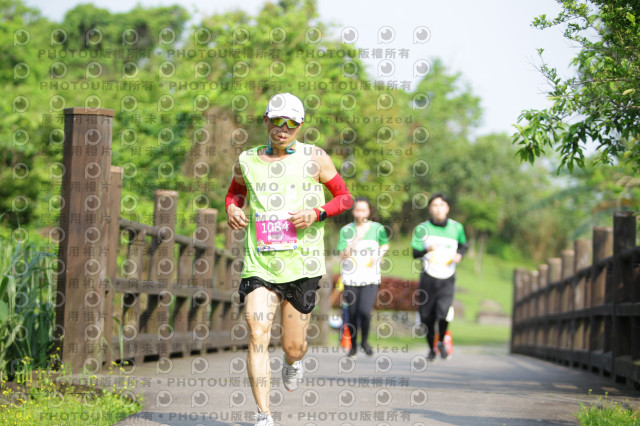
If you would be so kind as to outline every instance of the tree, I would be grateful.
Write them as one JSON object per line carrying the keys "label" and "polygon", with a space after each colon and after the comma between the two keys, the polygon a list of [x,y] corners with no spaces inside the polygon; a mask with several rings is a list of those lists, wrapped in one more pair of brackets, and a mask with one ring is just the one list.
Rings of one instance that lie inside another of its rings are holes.
{"label": "tree", "polygon": [[[213,104],[233,112],[235,126],[248,137],[240,149],[266,143],[262,116],[269,97],[281,91],[291,91],[303,101],[306,111],[305,124],[301,133],[301,141],[319,146],[329,153],[353,194],[369,197],[375,205],[380,198],[378,214],[387,219],[391,213],[400,211],[408,195],[402,192],[385,193],[384,186],[390,183],[400,183],[408,174],[412,157],[408,155],[389,155],[385,152],[406,149],[406,141],[411,136],[404,120],[411,115],[407,92],[372,83],[359,56],[360,52],[354,45],[342,43],[330,35],[325,25],[317,20],[314,1],[299,1],[287,0],[277,4],[266,3],[254,18],[240,11],[211,16],[203,19],[200,29],[206,36],[208,46],[221,54],[210,60],[211,73],[199,79],[209,88],[212,82],[216,84],[216,90],[194,92],[193,96],[204,93]],[[190,37],[186,49],[202,49],[202,44],[197,37]],[[221,175],[221,182],[228,185],[229,173]],[[183,64],[182,69],[194,69]],[[383,105],[381,100],[389,100],[388,104]]]}
{"label": "tree", "polygon": [[[28,99],[30,105],[18,111],[5,101],[0,119],[0,201],[0,212],[14,212],[3,219],[15,226],[19,217],[21,225],[46,226],[56,224],[56,200],[60,183],[51,177],[62,157],[62,107],[90,105],[115,109],[112,162],[125,168],[123,196],[132,201],[122,212],[127,219],[144,222],[151,215],[154,190],[161,188],[180,191],[180,211],[191,212],[195,206],[223,209],[224,195],[229,182],[231,165],[241,151],[266,142],[262,114],[269,98],[280,91],[292,91],[304,101],[307,113],[301,141],[318,145],[328,151],[353,192],[374,199],[389,180],[402,181],[408,173],[411,155],[390,156],[384,152],[404,148],[410,135],[404,119],[411,115],[407,92],[372,83],[356,48],[335,38],[317,18],[314,1],[288,0],[278,4],[266,3],[255,17],[240,11],[204,17],[198,26],[186,29],[188,15],[182,7],[138,8],[117,15],[91,5],[81,5],[69,11],[61,23],[49,22],[17,0],[0,0],[0,37],[10,48],[2,54],[10,68],[0,72],[0,87],[9,99]],[[399,191],[381,214],[387,217],[400,208],[409,195]],[[28,28],[24,45],[12,46],[18,29]],[[26,63],[31,72],[23,78],[14,77],[20,71]],[[16,182],[15,174],[26,177]],[[387,106],[379,99],[391,100]]]}
{"label": "tree", "polygon": [[35,40],[48,38],[47,30],[50,23],[35,10],[24,5],[19,0],[0,0],[0,42],[4,47],[0,53],[0,62],[4,65],[0,71],[0,88],[4,95],[4,102],[0,102],[0,214],[4,221],[15,227],[29,222],[34,216],[34,201],[38,196],[39,184],[47,179],[41,174],[36,172],[42,165],[42,154],[48,153],[46,149],[33,143],[34,140],[48,139],[48,131],[38,126],[38,116],[32,113],[33,105],[47,105],[49,100],[42,90],[38,90],[38,82],[46,75],[47,67],[38,57]]}
{"label": "tree", "polygon": [[512,137],[513,143],[519,145],[519,154],[522,160],[533,162],[544,154],[546,147],[554,148],[562,155],[559,169],[565,167],[572,172],[575,165],[585,168],[585,143],[597,142],[597,160],[608,165],[621,159],[631,162],[636,171],[640,170],[640,148],[638,141],[640,130],[640,2],[623,0],[560,0],[563,10],[555,19],[548,19],[546,15],[535,18],[532,25],[539,29],[566,24],[565,37],[578,45],[582,49],[570,63],[576,67],[577,76],[564,79],[558,75],[556,68],[543,63],[540,70],[551,86],[548,94],[554,105],[544,110],[526,110],[521,113],[516,133]]}
{"label": "tree", "polygon": [[444,192],[454,201],[466,176],[465,165],[470,130],[479,123],[481,112],[480,99],[474,95],[460,73],[452,73],[440,60],[434,59],[430,71],[420,82],[411,96],[413,102],[411,133],[407,146],[412,152],[411,172],[402,183],[411,195],[411,199],[404,204],[404,208],[393,217],[395,231],[409,233],[419,223],[427,219],[427,205],[428,193]]}
{"label": "tree", "polygon": [[[63,107],[93,105],[89,102],[99,102],[99,106],[116,109],[114,131],[114,164],[121,164],[131,157],[146,159],[167,147],[158,143],[158,132],[164,127],[157,122],[158,98],[166,91],[156,84],[158,66],[150,67],[152,61],[161,62],[151,50],[166,52],[175,49],[175,43],[159,43],[157,35],[167,26],[180,35],[189,15],[180,7],[136,9],[123,14],[115,14],[90,6],[79,6],[68,13],[62,23],[54,23],[41,16],[38,11],[24,6],[20,0],[0,0],[0,38],[7,47],[0,55],[6,65],[0,73],[0,87],[7,101],[0,103],[0,188],[0,213],[6,213],[1,220],[11,226],[54,226],[59,211],[60,173],[63,139]],[[129,127],[131,116],[138,116],[135,126],[137,152],[133,153],[130,145],[122,149],[121,132]],[[140,69],[136,79],[123,77],[124,64],[133,64]],[[125,98],[137,98],[135,110],[130,114],[123,112]],[[179,162],[181,155],[163,150],[167,161]],[[144,179],[142,173],[138,173],[137,181]],[[144,152],[141,148],[150,148],[152,152]]]}

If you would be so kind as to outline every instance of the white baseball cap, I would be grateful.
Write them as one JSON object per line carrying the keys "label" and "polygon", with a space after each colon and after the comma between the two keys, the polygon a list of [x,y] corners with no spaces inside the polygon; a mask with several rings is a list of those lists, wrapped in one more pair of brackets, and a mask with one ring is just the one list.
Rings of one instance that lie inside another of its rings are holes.
{"label": "white baseball cap", "polygon": [[305,114],[303,104],[299,98],[287,92],[274,95],[269,101],[265,112],[268,118],[277,117],[287,117],[299,123],[303,123]]}

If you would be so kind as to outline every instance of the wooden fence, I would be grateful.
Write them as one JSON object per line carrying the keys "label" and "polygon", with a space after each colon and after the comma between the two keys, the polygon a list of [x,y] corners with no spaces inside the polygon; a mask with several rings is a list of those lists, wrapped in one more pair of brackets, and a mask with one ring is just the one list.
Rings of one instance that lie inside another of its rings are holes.
{"label": "wooden fence", "polygon": [[197,228],[191,236],[176,235],[177,195],[176,191],[156,190],[152,225],[128,221],[121,217],[122,168],[111,166],[111,150],[113,109],[66,108],[65,112],[65,132],[59,237],[58,288],[56,340],[64,362],[76,372],[81,370],[95,372],[107,363],[125,359],[137,362],[167,358],[247,345],[248,337],[240,309],[231,298],[240,281],[242,245],[240,235],[225,226],[221,228],[226,234],[226,249],[214,248],[218,212],[214,209],[203,209],[196,212]]}
{"label": "wooden fence", "polygon": [[637,386],[640,382],[640,248],[636,246],[636,218],[629,212],[613,214],[613,228],[601,227],[594,228],[592,241],[582,240],[575,241],[574,250],[562,251],[562,257],[549,259],[547,264],[541,265],[534,271],[519,269],[514,272],[514,297],[511,351],[558,362],[608,376],[617,381]]}

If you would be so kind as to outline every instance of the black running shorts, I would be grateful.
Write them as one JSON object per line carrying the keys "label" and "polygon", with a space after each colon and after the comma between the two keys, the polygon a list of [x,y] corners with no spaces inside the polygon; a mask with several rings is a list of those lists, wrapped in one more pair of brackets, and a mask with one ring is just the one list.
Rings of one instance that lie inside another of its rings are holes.
{"label": "black running shorts", "polygon": [[316,292],[319,288],[320,276],[316,277],[307,277],[286,283],[274,283],[268,282],[258,277],[253,276],[251,277],[242,279],[238,290],[241,304],[244,304],[246,295],[260,287],[264,287],[278,294],[279,298],[290,302],[295,309],[304,314],[310,313],[315,306],[316,300]]}

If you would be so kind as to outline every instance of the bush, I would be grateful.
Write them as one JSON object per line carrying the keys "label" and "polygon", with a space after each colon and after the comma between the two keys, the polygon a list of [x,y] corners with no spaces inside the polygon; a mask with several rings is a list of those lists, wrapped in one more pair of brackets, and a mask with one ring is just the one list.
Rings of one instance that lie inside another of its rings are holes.
{"label": "bush", "polygon": [[[416,311],[417,307],[414,303],[414,295],[418,288],[418,281],[414,279],[406,279],[382,275],[377,297],[374,305],[374,309],[379,310],[408,311]],[[336,308],[340,308],[340,298],[337,298],[334,302],[332,307]],[[340,275],[335,273],[332,279],[335,286]]]}
{"label": "bush", "polygon": [[43,368],[47,366],[54,342],[56,285],[53,274],[54,254],[44,251],[44,245],[18,241],[14,244],[9,240],[0,236],[0,374],[11,381],[20,365],[21,360],[29,359],[33,368]]}
{"label": "bush", "polygon": [[596,404],[592,405],[588,407],[581,403],[581,410],[575,414],[579,421],[581,426],[636,426],[640,424],[640,409],[634,410],[624,404],[609,400],[606,393],[604,399],[598,395]]}

